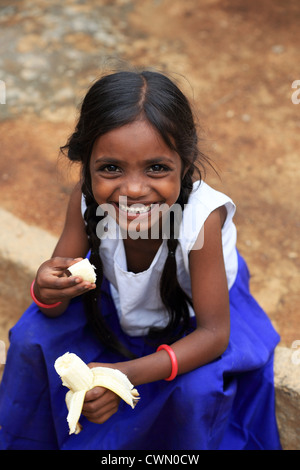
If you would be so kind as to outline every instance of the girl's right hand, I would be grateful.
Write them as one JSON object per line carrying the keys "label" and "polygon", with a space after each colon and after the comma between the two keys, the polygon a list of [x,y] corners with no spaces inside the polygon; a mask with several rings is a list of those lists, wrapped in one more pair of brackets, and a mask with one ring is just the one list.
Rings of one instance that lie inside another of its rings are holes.
{"label": "girl's right hand", "polygon": [[41,265],[37,272],[34,287],[34,293],[38,301],[47,304],[52,304],[60,301],[61,302],[68,301],[72,298],[80,295],[96,287],[97,285],[83,280],[78,276],[67,276],[66,269],[83,258],[71,258],[55,257],[48,260]]}

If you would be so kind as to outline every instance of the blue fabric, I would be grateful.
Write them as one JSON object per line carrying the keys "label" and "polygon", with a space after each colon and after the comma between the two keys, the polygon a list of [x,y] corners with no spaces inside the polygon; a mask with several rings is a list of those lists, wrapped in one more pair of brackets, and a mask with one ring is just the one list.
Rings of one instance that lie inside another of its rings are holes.
{"label": "blue fabric", "polygon": [[[0,389],[0,449],[39,449],[164,450],[210,450],[223,449],[234,450],[281,449],[275,416],[275,404],[273,378],[273,353],[279,337],[268,318],[249,292],[249,272],[243,259],[239,254],[239,268],[236,281],[230,291],[231,323],[231,333],[229,345],[222,357],[198,369],[179,376],[173,382],[159,381],[138,387],[141,399],[134,410],[122,401],[117,413],[103,424],[97,425],[81,417],[83,428],[80,434],[69,436],[66,418],[65,394],[67,390],[62,384],[53,366],[55,359],[67,351],[76,353],[86,362],[114,362],[123,359],[104,348],[87,325],[81,299],[74,299],[62,317],[52,319],[45,317],[33,303],[11,330],[7,361]],[[122,341],[139,357],[154,351],[144,337],[129,337],[121,331],[107,281],[103,285],[102,310]]]}

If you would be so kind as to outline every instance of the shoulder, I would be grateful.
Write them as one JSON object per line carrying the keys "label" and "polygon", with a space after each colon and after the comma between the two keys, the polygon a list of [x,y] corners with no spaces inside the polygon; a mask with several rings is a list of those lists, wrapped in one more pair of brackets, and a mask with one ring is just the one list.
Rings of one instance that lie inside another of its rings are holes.
{"label": "shoulder", "polygon": [[210,215],[212,214],[215,210],[222,222],[222,228],[232,220],[236,208],[231,198],[221,192],[214,189],[204,182],[196,181],[193,186],[193,189],[189,197],[188,202],[185,206],[182,216],[182,221],[179,238],[183,248],[189,251],[194,245],[199,236],[200,232],[204,228],[204,224]]}
{"label": "shoulder", "polygon": [[208,213],[223,205],[227,206],[231,211],[235,212],[235,204],[229,196],[222,192],[215,189],[203,181],[197,181],[193,183],[193,188],[189,197],[188,204],[201,206],[207,209]]}

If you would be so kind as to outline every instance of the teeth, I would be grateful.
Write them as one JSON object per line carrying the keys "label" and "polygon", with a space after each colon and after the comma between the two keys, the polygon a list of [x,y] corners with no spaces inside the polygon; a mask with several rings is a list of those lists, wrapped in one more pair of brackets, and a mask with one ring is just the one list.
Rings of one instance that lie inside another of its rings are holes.
{"label": "teeth", "polygon": [[123,211],[134,214],[140,213],[145,213],[151,210],[151,204],[147,205],[139,205],[135,204],[131,206],[129,206],[119,203],[119,208]]}

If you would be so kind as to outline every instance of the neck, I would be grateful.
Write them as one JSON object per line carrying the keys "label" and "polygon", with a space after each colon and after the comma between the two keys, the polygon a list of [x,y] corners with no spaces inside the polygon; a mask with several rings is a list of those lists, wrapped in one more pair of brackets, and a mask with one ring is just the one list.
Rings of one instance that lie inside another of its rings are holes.
{"label": "neck", "polygon": [[157,240],[141,239],[133,240],[128,238],[123,240],[127,263],[127,270],[136,273],[141,272],[147,270],[150,266],[163,240]]}

